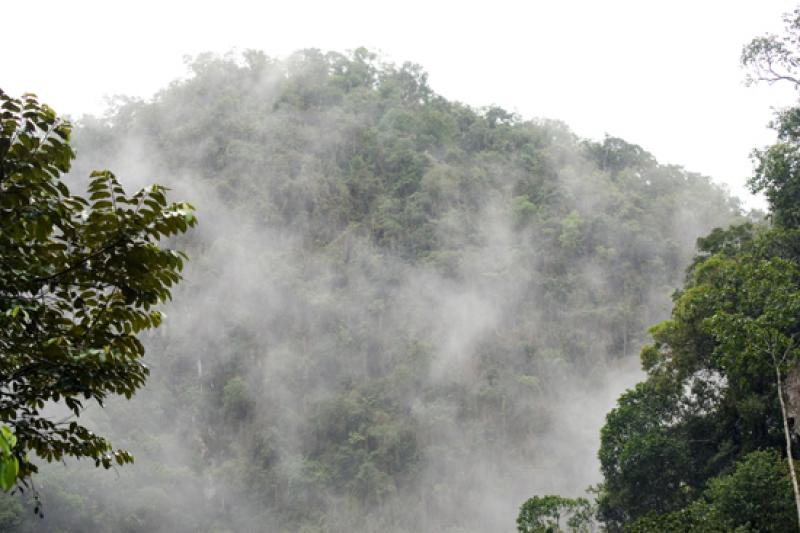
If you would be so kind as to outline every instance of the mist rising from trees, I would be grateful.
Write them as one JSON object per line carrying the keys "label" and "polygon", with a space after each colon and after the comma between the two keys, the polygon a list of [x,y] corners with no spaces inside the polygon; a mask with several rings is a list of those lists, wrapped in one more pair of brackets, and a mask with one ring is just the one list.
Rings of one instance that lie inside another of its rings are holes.
{"label": "mist rising from trees", "polygon": [[601,142],[581,140],[560,122],[524,120],[499,108],[473,109],[437,96],[420,67],[385,65],[365,49],[346,55],[308,50],[277,61],[255,51],[238,56],[200,56],[189,64],[190,76],[165,88],[152,101],[118,100],[104,118],[83,117],[75,134],[78,157],[72,176],[81,180],[89,168],[111,168],[131,188],[156,180],[196,206],[201,225],[180,244],[192,258],[161,331],[146,340],[151,381],[134,399],[89,413],[95,423],[136,456],[136,463],[111,476],[72,465],[49,469],[39,480],[47,514],[43,523],[14,507],[5,518],[21,532],[56,525],[66,531],[509,531],[522,501],[535,492],[577,495],[600,478],[596,456],[599,429],[617,394],[639,379],[638,356],[648,326],[669,316],[671,292],[682,283],[698,236],[741,219],[737,203],[706,177],[659,163],[641,147],[610,136]]}

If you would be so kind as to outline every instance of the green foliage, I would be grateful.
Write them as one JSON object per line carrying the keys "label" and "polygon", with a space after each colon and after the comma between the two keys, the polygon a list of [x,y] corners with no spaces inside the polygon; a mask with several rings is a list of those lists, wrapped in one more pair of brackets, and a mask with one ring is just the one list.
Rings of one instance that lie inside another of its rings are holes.
{"label": "green foliage", "polygon": [[797,529],[796,516],[786,461],[776,451],[759,451],[748,454],[737,463],[732,473],[711,480],[705,494],[707,500],[708,512],[714,522],[722,524],[721,530],[730,531],[756,531],[768,533],[788,533]]}
{"label": "green foliage", "polygon": [[535,496],[526,501],[521,507],[517,520],[517,530],[521,533],[588,533],[593,531],[593,509],[588,500],[584,498],[571,499],[552,495],[545,496]]}
{"label": "green foliage", "polygon": [[[619,359],[631,356],[645,340],[645,326],[663,318],[670,291],[682,281],[697,235],[741,220],[736,203],[706,177],[661,164],[641,148],[616,138],[585,142],[557,121],[527,121],[499,108],[473,109],[437,96],[419,66],[383,64],[366,49],[347,54],[303,50],[281,62],[254,51],[240,57],[203,55],[190,62],[190,75],[161,91],[151,102],[122,101],[103,119],[83,118],[74,139],[83,158],[139,175],[143,165],[174,180],[169,185],[196,195],[213,222],[183,242],[194,258],[171,314],[174,326],[142,340],[160,356],[146,395],[138,394],[132,404],[111,401],[98,421],[135,453],[142,467],[122,474],[123,498],[81,475],[74,481],[49,471],[43,495],[57,512],[45,526],[67,523],[80,532],[149,528],[156,522],[169,531],[493,531],[507,528],[519,489],[545,463],[552,464],[555,431],[572,446],[584,446],[585,419],[564,416],[561,408],[575,390],[593,390]],[[488,492],[509,515],[485,511]],[[558,459],[558,471],[585,470]]]}
{"label": "green foliage", "polygon": [[[800,304],[800,173],[800,107],[779,112],[773,125],[778,134],[778,143],[754,153],[755,173],[749,184],[754,192],[764,192],[770,205],[771,228],[757,228],[747,224],[716,230],[698,241],[699,252],[689,270],[685,289],[675,294],[672,318],[650,329],[655,343],[641,351],[647,380],[623,395],[607,418],[599,454],[604,477],[598,496],[599,516],[609,531],[797,531],[787,464],[781,461],[784,423],[778,385],[784,374],[797,371]],[[787,81],[800,86],[796,74],[800,61],[797,52],[800,16],[799,8],[785,18],[786,34],[755,39],[743,49],[742,63],[751,70],[751,81]]]}
{"label": "green foliage", "polygon": [[14,450],[17,441],[15,436],[7,426],[0,426],[0,487],[6,492],[15,486],[19,470],[19,462],[17,458],[14,454]]}
{"label": "green foliage", "polygon": [[652,532],[677,533],[688,531],[707,533],[742,532],[789,533],[797,530],[796,515],[786,461],[773,451],[755,451],[740,459],[731,472],[712,479],[701,497],[684,508],[674,512],[660,515],[656,513],[647,514],[626,527],[625,531],[631,533],[648,533]]}
{"label": "green foliage", "polygon": [[[649,379],[621,397],[602,430],[600,458],[605,480],[598,500],[600,515],[612,531],[647,515],[650,521],[669,514],[672,521],[686,514],[682,510],[700,495],[710,481],[731,467],[734,461],[757,449],[781,449],[782,427],[775,383],[775,366],[785,372],[797,365],[796,337],[800,310],[800,279],[796,262],[773,254],[787,252],[788,235],[782,230],[763,231],[752,239],[739,242],[736,249],[721,244],[715,254],[696,261],[685,289],[676,295],[672,319],[651,329],[655,344],[642,350],[642,358]],[[712,236],[716,242],[725,242],[716,231]],[[733,228],[729,234],[736,237],[740,228]]]}
{"label": "green foliage", "polygon": [[[86,457],[107,468],[134,460],[128,452],[113,449],[108,441],[72,419],[79,417],[90,399],[102,404],[109,395],[130,396],[144,384],[148,371],[141,361],[144,349],[136,334],[160,324],[163,316],[152,307],[170,297],[170,288],[178,281],[185,255],[159,246],[159,240],[185,232],[195,221],[191,205],[167,203],[163,187],[151,186],[128,197],[111,171],[92,172],[88,186],[88,199],[71,194],[60,177],[69,170],[74,154],[70,146],[70,125],[30,94],[17,99],[0,92],[0,322],[0,419],[4,430],[3,467],[6,474],[13,470],[21,483],[38,470],[28,451],[49,462],[67,457]],[[48,412],[54,406],[65,406],[70,415],[59,420]],[[8,488],[11,477],[4,474],[2,486]]]}
{"label": "green foliage", "polygon": [[770,206],[771,217],[777,225],[789,228],[796,228],[800,226],[800,170],[800,138],[794,137],[789,141],[776,144],[762,151],[757,150],[753,153],[757,163],[755,175],[750,181],[750,188],[754,193],[763,192],[766,196]]}
{"label": "green foliage", "polygon": [[653,156],[637,145],[631,144],[620,138],[606,136],[602,143],[587,143],[586,147],[591,157],[595,159],[602,170],[607,171],[616,176],[625,170],[644,171],[654,168],[657,163]]}
{"label": "green foliage", "polygon": [[312,423],[312,433],[306,441],[310,443],[308,456],[314,475],[327,484],[344,489],[366,503],[377,504],[395,492],[417,465],[419,453],[414,424],[378,387],[370,387],[366,390],[355,389],[320,405]]}
{"label": "green foliage", "polygon": [[691,493],[693,477],[698,473],[696,467],[702,468],[680,427],[673,424],[679,404],[675,400],[675,392],[661,389],[648,383],[643,383],[625,393],[618,401],[618,405],[607,417],[607,421],[601,432],[601,448],[599,454],[604,480],[603,490],[598,500],[600,517],[606,522],[625,523],[632,518],[651,511],[664,512],[680,507]]}
{"label": "green foliage", "polygon": [[794,262],[779,258],[763,258],[745,254],[733,260],[721,262],[713,276],[721,282],[714,296],[720,300],[714,304],[718,311],[706,321],[707,330],[714,336],[717,343],[714,355],[715,362],[726,371],[730,385],[737,388],[750,387],[772,373],[775,366],[782,365],[784,371],[797,365],[797,350],[795,338],[798,332],[797,318],[800,314],[800,270]]}
{"label": "green foliage", "polygon": [[706,236],[698,238],[697,243],[697,253],[693,263],[689,271],[693,271],[698,264],[715,254],[722,254],[726,256],[734,256],[741,252],[743,248],[749,244],[753,239],[754,235],[754,228],[753,224],[748,222],[740,225],[734,225],[725,229],[719,228],[714,228],[711,233]]}
{"label": "green foliage", "polygon": [[[797,228],[800,224],[800,108],[790,108],[777,113],[772,126],[778,133],[778,142],[763,150],[754,150],[755,172],[749,183],[753,192],[763,192],[770,205],[770,216],[776,225],[787,228]],[[743,49],[741,63],[751,71],[750,82],[789,82],[796,87],[800,86],[797,73],[800,63],[797,44],[800,33],[800,7],[784,17],[785,30],[783,35],[769,35],[754,39]]]}
{"label": "green foliage", "polygon": [[581,230],[583,222],[578,211],[571,211],[561,222],[561,232],[558,239],[562,247],[572,252],[577,252],[581,244],[582,240]]}

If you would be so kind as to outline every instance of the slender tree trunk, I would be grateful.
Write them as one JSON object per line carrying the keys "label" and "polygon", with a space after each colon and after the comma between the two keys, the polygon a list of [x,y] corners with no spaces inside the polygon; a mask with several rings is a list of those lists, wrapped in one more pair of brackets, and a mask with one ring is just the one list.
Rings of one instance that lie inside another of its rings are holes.
{"label": "slender tree trunk", "polygon": [[786,446],[787,460],[789,464],[790,473],[798,516],[798,526],[800,529],[800,490],[798,484],[792,453],[791,442],[791,436],[788,423],[786,408],[784,400],[780,368],[779,364],[775,364],[776,376],[779,400],[780,404],[786,442]]}

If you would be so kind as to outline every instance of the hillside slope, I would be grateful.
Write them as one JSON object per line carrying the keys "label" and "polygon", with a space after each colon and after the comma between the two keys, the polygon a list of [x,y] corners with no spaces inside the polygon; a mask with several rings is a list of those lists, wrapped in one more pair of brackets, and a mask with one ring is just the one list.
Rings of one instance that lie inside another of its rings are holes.
{"label": "hillside slope", "polygon": [[[48,529],[68,531],[511,531],[519,504],[534,492],[576,493],[597,479],[597,431],[615,396],[638,377],[636,357],[646,338],[646,327],[668,316],[671,292],[680,285],[698,237],[741,218],[736,202],[706,177],[659,163],[642,148],[611,136],[600,143],[580,139],[559,122],[523,120],[499,108],[473,109],[435,94],[420,67],[384,65],[365,49],[344,55],[307,50],[279,62],[254,51],[235,57],[199,56],[190,65],[190,75],[161,91],[151,102],[119,100],[105,118],[83,118],[75,136],[78,155],[73,175],[79,181],[90,168],[112,168],[131,189],[153,181],[175,188],[174,196],[195,203],[201,224],[184,245],[192,259],[162,331],[147,340],[151,382],[133,401],[115,403],[90,415],[138,460],[115,476],[73,466],[52,468],[40,479]],[[43,523],[19,509],[17,531],[34,530]]]}

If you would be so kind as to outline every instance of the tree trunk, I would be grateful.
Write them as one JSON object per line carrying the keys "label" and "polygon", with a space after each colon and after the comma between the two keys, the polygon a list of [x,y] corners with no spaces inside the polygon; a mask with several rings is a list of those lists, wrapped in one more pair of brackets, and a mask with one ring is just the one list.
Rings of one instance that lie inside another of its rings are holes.
{"label": "tree trunk", "polygon": [[788,422],[783,394],[783,390],[780,370],[780,366],[776,363],[775,368],[779,399],[786,443],[786,448],[787,458],[789,465],[790,473],[798,516],[798,526],[800,529],[800,490],[798,484],[792,453],[791,444],[791,437]]}

